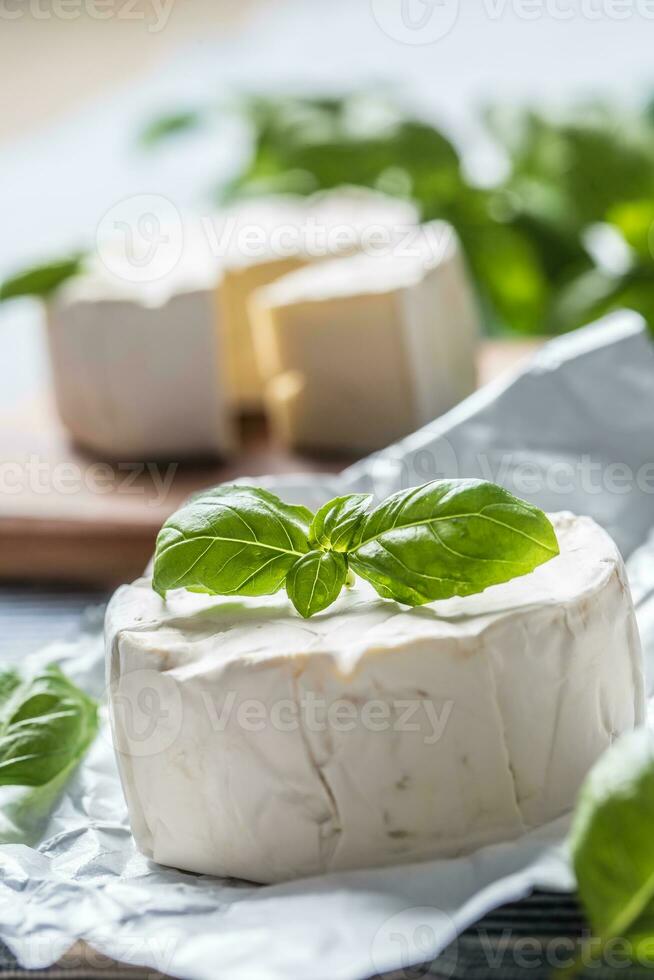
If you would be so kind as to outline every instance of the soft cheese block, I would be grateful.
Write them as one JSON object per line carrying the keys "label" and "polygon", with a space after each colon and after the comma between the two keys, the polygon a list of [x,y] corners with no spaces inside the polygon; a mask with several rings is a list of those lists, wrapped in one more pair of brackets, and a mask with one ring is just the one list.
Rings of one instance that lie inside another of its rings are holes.
{"label": "soft cheese block", "polygon": [[619,734],[643,722],[644,702],[640,644],[623,563],[613,541],[589,518],[560,514],[552,517],[562,553],[530,574],[471,597],[456,598],[412,609],[381,599],[361,581],[324,613],[302,621],[283,593],[264,599],[218,598],[174,590],[163,603],[146,578],[121,588],[110,602],[106,623],[108,674],[114,738],[133,831],[140,850],[158,862],[192,871],[269,882],[327,871],[457,855],[493,841],[513,838],[569,810],[586,771]]}
{"label": "soft cheese block", "polygon": [[299,270],[255,294],[251,305],[259,365],[267,381],[265,402],[278,438],[289,446],[317,450],[363,452],[379,449],[433,420],[469,394],[475,387],[475,353],[478,330],[478,316],[454,230],[443,222],[432,222],[387,254],[359,254]]}
{"label": "soft cheese block", "polygon": [[368,248],[381,249],[402,236],[419,221],[416,209],[409,203],[369,190],[351,187],[321,193],[305,198],[289,195],[265,197],[242,203],[217,217],[214,223],[215,241],[223,262],[219,293],[225,336],[229,376],[234,403],[243,408],[260,407],[262,399],[261,375],[253,347],[251,323],[248,303],[254,291],[305,265]]}
{"label": "soft cheese block", "polygon": [[216,270],[188,254],[173,274],[159,281],[140,283],[111,274],[96,260],[83,274],[67,282],[47,304],[47,329],[56,403],[60,417],[77,442],[106,458],[178,458],[201,454],[224,455],[233,448],[234,438],[228,409],[221,332],[216,329],[217,309],[215,292]]}

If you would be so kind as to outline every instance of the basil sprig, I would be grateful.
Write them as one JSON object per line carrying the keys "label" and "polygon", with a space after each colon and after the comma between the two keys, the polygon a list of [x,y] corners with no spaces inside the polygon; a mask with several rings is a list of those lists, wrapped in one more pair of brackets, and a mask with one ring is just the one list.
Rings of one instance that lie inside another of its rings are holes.
{"label": "basil sprig", "polygon": [[582,787],[571,830],[571,848],[579,894],[600,947],[589,944],[589,958],[598,958],[612,940],[627,945],[630,958],[640,963],[654,963],[654,736],[645,728],[621,737],[596,763]]}
{"label": "basil sprig", "polygon": [[306,618],[332,605],[354,572],[370,582],[381,596],[414,606],[456,595],[466,596],[527,573],[558,554],[558,543],[551,523],[543,512],[490,482],[472,480],[440,480],[394,494],[370,512],[370,495],[352,494],[333,499],[313,515],[306,508],[286,504],[269,491],[250,486],[224,486],[198,496],[166,521],[156,541],[153,587],[163,598],[170,589],[180,588],[219,595],[258,596],[275,593],[284,586],[297,611]]}

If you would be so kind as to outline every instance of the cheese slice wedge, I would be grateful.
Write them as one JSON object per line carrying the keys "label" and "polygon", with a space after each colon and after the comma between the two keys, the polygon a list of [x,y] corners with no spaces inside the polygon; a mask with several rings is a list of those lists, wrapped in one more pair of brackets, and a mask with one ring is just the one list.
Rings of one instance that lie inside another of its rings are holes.
{"label": "cheese slice wedge", "polygon": [[107,659],[114,738],[131,824],[139,849],[159,863],[193,871],[269,883],[326,871],[458,855],[490,842],[513,838],[569,810],[587,770],[619,734],[643,722],[644,702],[640,644],[623,564],[613,541],[591,519],[560,514],[552,517],[562,553],[529,575],[466,598],[454,598],[412,610],[379,598],[364,582],[343,593],[332,608],[306,621],[297,616],[283,593],[262,599],[208,597],[177,590],[163,603],[146,578],[121,588],[110,602],[106,622]]}
{"label": "cheese slice wedge", "polygon": [[253,327],[260,368],[267,381],[265,403],[278,439],[285,445],[313,450],[361,453],[379,449],[433,420],[469,394],[475,387],[475,351],[478,332],[478,317],[454,229],[441,221],[422,226],[413,236],[382,254],[361,254],[335,260],[292,273],[254,295],[252,302]]}
{"label": "cheese slice wedge", "polygon": [[353,187],[324,192],[305,198],[290,195],[259,198],[238,205],[216,218],[213,227],[216,245],[222,259],[222,275],[219,287],[219,299],[224,327],[228,370],[233,402],[242,409],[260,408],[262,401],[262,378],[253,347],[249,302],[254,291],[303,266],[370,247],[380,249],[406,234],[419,220],[414,205],[370,190]]}

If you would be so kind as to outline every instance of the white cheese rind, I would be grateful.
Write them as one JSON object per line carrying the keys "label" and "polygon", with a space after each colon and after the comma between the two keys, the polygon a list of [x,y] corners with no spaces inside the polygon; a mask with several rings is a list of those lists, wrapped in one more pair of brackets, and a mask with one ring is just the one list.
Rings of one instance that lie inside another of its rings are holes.
{"label": "white cheese rind", "polygon": [[177,591],[163,604],[145,579],[119,590],[108,607],[106,631],[112,718],[121,774],[137,844],[154,861],[194,871],[271,882],[326,871],[456,855],[491,841],[513,838],[569,810],[586,771],[617,735],[643,722],[644,702],[640,645],[623,564],[612,540],[589,519],[563,514],[554,517],[562,554],[529,575],[468,598],[457,598],[411,610],[378,598],[364,583],[342,596],[331,609],[305,622],[294,613],[284,594],[257,600],[208,597]]}
{"label": "white cheese rind", "polygon": [[103,284],[102,289],[83,278],[55,296],[47,307],[47,330],[56,403],[62,421],[78,443],[102,455],[120,459],[182,457],[208,453],[222,455],[233,449],[234,435],[227,406],[222,367],[221,339],[216,326],[216,308],[214,286],[184,290],[152,299],[148,293],[132,288],[132,295],[116,296]]}
{"label": "white cheese rind", "polygon": [[279,440],[289,446],[319,450],[366,452],[384,447],[446,412],[475,389],[475,356],[478,333],[478,316],[455,231],[444,222],[433,222],[419,228],[411,238],[382,254],[361,254],[311,266],[289,274],[254,294],[251,305],[255,344],[262,374],[267,380],[265,403]]}

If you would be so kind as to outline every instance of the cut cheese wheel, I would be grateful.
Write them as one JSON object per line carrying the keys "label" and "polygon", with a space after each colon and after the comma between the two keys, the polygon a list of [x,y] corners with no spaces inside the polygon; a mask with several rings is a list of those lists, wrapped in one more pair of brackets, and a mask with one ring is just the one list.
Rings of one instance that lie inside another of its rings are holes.
{"label": "cut cheese wheel", "polygon": [[612,540],[592,520],[561,513],[553,518],[562,553],[530,574],[467,598],[454,598],[412,610],[379,598],[364,582],[344,593],[330,609],[306,621],[299,618],[283,593],[263,599],[218,598],[174,590],[163,603],[146,578],[119,590],[110,603],[105,626],[114,736],[133,831],[140,850],[158,862],[193,871],[270,882],[327,871],[458,855],[490,842],[513,838],[569,810],[587,770],[618,735],[643,721],[644,703],[640,645],[623,564]]}
{"label": "cut cheese wheel", "polygon": [[252,332],[248,303],[254,291],[303,266],[370,247],[383,248],[404,235],[418,222],[415,206],[363,188],[343,188],[305,198],[290,196],[259,198],[240,204],[218,218],[214,226],[215,239],[224,264],[219,292],[224,325],[228,369],[234,402],[242,408],[260,407],[262,398],[261,376],[252,343]]}
{"label": "cut cheese wheel", "polygon": [[[151,269],[130,251],[133,243],[118,238],[100,242],[97,255],[87,262],[84,272],[60,288],[47,304],[48,335],[57,405],[62,420],[78,443],[106,457],[126,459],[224,454],[233,448],[232,411],[261,407],[262,384],[253,348],[248,302],[253,292],[292,270],[333,255],[343,255],[372,244],[381,248],[416,226],[417,214],[413,205],[371,191],[347,188],[306,198],[282,197],[258,199],[211,218],[185,217],[179,240],[162,233],[161,241],[180,253],[162,275],[147,279]],[[156,274],[157,249],[150,253]]]}
{"label": "cut cheese wheel", "polygon": [[382,254],[360,254],[334,260],[291,273],[252,297],[254,334],[260,367],[267,380],[266,405],[278,438],[286,445],[316,450],[362,452],[379,449],[433,420],[469,394],[475,388],[475,350],[478,331],[478,318],[455,233],[449,225],[437,221],[419,228],[411,238]]}

